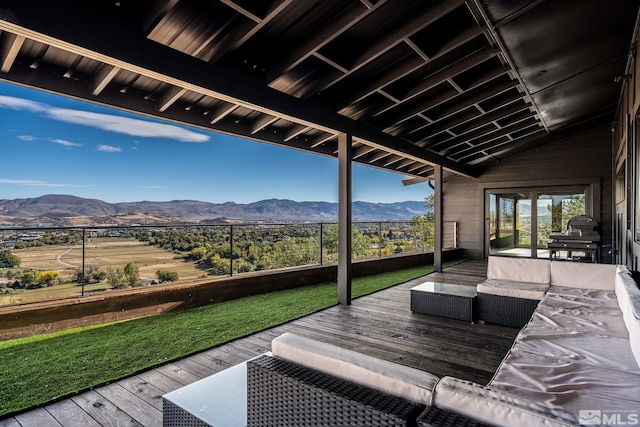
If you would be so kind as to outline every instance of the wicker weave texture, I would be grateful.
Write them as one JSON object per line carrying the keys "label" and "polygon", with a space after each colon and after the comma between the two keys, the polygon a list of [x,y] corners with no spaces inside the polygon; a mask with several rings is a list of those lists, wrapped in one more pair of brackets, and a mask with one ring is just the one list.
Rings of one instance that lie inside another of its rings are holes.
{"label": "wicker weave texture", "polygon": [[262,356],[247,363],[247,408],[248,426],[276,427],[293,426],[415,426],[415,420],[426,407],[411,402],[288,362],[268,356]]}
{"label": "wicker weave texture", "polygon": [[417,426],[420,427],[491,427],[489,426],[475,421],[458,414],[440,409],[432,406],[427,408],[417,419]]}
{"label": "wicker weave texture", "polygon": [[538,300],[519,298],[482,293],[478,293],[476,298],[477,304],[478,319],[486,322],[504,325],[521,328],[529,321],[539,302]]}
{"label": "wicker weave texture", "polygon": [[472,322],[474,319],[474,298],[430,292],[417,291],[411,290],[411,312],[433,315]]}
{"label": "wicker weave texture", "polygon": [[180,407],[165,399],[163,399],[163,427],[209,427],[209,425],[191,414]]}

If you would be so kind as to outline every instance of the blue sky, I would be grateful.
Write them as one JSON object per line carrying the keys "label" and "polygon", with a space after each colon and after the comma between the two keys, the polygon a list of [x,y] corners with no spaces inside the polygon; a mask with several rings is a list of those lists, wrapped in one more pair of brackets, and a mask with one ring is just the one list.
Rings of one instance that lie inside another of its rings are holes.
{"label": "blue sky", "polygon": [[[101,199],[107,202],[197,200],[219,203],[230,202],[247,203],[274,198],[301,201],[320,201],[337,202],[337,159],[317,155],[160,121],[35,90],[0,82],[0,199],[30,198],[48,194],[69,194],[81,197]],[[403,187],[402,175],[353,164],[353,200],[372,202],[422,201],[431,190],[426,183]]]}

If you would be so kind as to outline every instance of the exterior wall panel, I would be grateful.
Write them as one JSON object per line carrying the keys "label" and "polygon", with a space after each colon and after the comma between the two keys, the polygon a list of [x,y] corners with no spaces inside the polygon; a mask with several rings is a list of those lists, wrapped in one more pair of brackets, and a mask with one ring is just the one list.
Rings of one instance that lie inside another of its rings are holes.
{"label": "exterior wall panel", "polygon": [[[553,143],[542,149],[535,150],[501,162],[498,166],[492,168],[477,179],[458,177],[446,182],[444,188],[443,208],[445,221],[459,221],[459,244],[465,251],[465,256],[475,259],[486,257],[485,251],[484,222],[484,189],[566,185],[573,185],[598,183],[599,193],[594,195],[594,217],[599,223],[604,246],[611,245],[613,233],[612,224],[612,145],[611,128],[605,127],[591,132]],[[608,248],[602,254],[608,253]]]}

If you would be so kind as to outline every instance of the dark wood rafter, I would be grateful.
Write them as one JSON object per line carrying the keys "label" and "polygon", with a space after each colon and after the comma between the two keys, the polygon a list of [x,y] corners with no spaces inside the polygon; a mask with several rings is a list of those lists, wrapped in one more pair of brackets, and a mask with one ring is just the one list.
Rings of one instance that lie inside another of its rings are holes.
{"label": "dark wood rafter", "polygon": [[[112,39],[109,44],[98,38],[78,40],[62,31],[55,39],[41,34],[53,34],[49,29],[35,29],[15,28],[21,32],[25,32],[36,38],[45,37],[47,43],[61,49],[67,49],[91,56],[93,60],[136,73],[167,83],[168,87],[160,92],[146,97],[156,101],[156,113],[164,114],[189,91],[235,103],[240,99],[244,100],[243,105],[263,114],[274,114],[292,121],[318,128],[331,132],[344,129],[352,130],[354,138],[366,140],[373,139],[377,149],[393,148],[392,152],[415,156],[417,159],[428,162],[440,161],[459,172],[459,167],[446,159],[433,158],[433,153],[427,153],[404,141],[395,139],[368,126],[361,126],[356,123],[336,114],[332,114],[332,118],[325,114],[329,112],[324,110],[321,116],[317,114],[317,105],[312,109],[302,101],[298,101],[270,89],[259,87],[253,79],[240,79],[224,70],[202,62],[182,57],[175,51],[168,52],[158,45],[150,44],[143,39],[134,40],[132,35],[121,34],[129,45],[139,45],[138,49],[149,52],[149,58],[130,57],[120,58],[91,52],[113,52],[114,56],[118,53],[112,46],[118,42]],[[176,62],[193,62],[187,76],[170,65]],[[151,58],[164,55],[177,56],[175,60],[160,64],[155,63]],[[246,90],[252,86],[256,89],[252,93],[253,102],[246,103]],[[277,112],[259,105],[274,105],[274,99],[279,107]],[[218,75],[215,79],[208,79],[205,84],[202,76],[206,75]],[[101,22],[106,27],[100,32],[109,32],[110,22]],[[32,25],[40,28],[39,20],[33,20]],[[69,19],[82,20],[79,16],[73,16]],[[78,45],[91,45],[91,48],[82,48]],[[212,87],[211,81],[222,82]],[[470,171],[463,171],[468,175],[475,175]],[[183,80],[171,76],[187,77]],[[247,136],[256,132],[254,128]],[[239,91],[244,95],[238,96]]]}
{"label": "dark wood rafter", "polygon": [[[498,159],[534,149],[546,134],[572,128],[590,117],[613,117],[620,92],[611,77],[623,73],[639,0],[634,0],[607,12],[608,20],[604,23],[597,0],[582,1],[578,10],[563,3],[533,0],[518,4],[480,0],[402,0],[402,8],[395,1],[325,0],[321,2],[216,0],[211,2],[164,0],[151,2],[58,0],[33,7],[17,0],[6,0],[1,7],[0,79],[197,127],[337,158],[337,134],[347,133],[373,150],[355,157],[355,162],[406,174],[411,172],[398,157],[423,165],[442,165],[448,173],[475,177]],[[570,45],[579,31],[589,41],[598,33],[598,44]],[[556,43],[530,43],[534,37],[547,37]],[[576,18],[580,11],[579,25],[556,25]],[[544,64],[562,64],[547,70]]]}

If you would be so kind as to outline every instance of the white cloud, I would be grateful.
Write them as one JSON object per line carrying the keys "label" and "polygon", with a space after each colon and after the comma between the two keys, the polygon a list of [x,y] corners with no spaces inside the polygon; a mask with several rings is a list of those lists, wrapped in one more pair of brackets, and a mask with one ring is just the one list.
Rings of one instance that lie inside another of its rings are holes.
{"label": "white cloud", "polygon": [[56,120],[93,127],[107,131],[124,134],[137,137],[148,137],[167,138],[177,140],[183,142],[205,142],[209,140],[209,136],[173,125],[148,121],[127,117],[76,110],[57,108],[53,108],[47,112],[47,116]]}
{"label": "white cloud", "polygon": [[101,144],[100,144],[96,146],[96,150],[98,151],[107,152],[120,152],[123,150],[119,147]]}
{"label": "white cloud", "polygon": [[16,185],[23,186],[28,186],[51,187],[91,187],[91,185],[72,184],[58,183],[50,183],[42,181],[34,180],[24,180],[4,179],[0,178],[0,184]]}
{"label": "white cloud", "polygon": [[33,136],[27,135],[20,135],[16,137],[18,138],[18,139],[26,141],[33,141],[38,140],[38,138]]}
{"label": "white cloud", "polygon": [[45,104],[25,99],[6,96],[0,95],[0,108],[10,109],[17,110],[25,110],[33,112],[42,112],[46,111],[49,107]]}
{"label": "white cloud", "polygon": [[51,139],[51,143],[52,142],[68,147],[80,147],[84,144],[76,143],[75,143],[61,139]]}
{"label": "white cloud", "polygon": [[45,184],[41,181],[29,180],[20,180],[4,179],[0,179],[0,184],[22,185],[41,185]]}
{"label": "white cloud", "polygon": [[208,135],[192,131],[179,126],[108,114],[97,113],[79,110],[53,107],[42,103],[20,98],[5,96],[0,96],[0,108],[19,110],[24,110],[36,113],[41,113],[48,118],[59,121],[93,127],[107,131],[138,137],[147,137],[166,138],[189,143],[202,143],[211,139]]}

